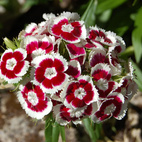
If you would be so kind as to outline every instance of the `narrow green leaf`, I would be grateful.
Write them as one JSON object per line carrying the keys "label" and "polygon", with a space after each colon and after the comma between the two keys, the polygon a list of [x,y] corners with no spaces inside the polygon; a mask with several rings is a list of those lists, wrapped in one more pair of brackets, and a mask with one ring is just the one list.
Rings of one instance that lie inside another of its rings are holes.
{"label": "narrow green leaf", "polygon": [[52,120],[52,117],[51,119],[52,115],[50,116],[49,114],[45,122],[45,142],[52,142],[52,129],[53,127],[52,126],[53,124],[51,120]]}
{"label": "narrow green leaf", "polygon": [[102,124],[101,123],[97,124],[96,122],[95,126],[95,130],[96,138],[98,139],[100,136],[101,135],[100,132],[102,128]]}
{"label": "narrow green leaf", "polygon": [[141,32],[139,28],[137,28],[133,30],[132,35],[132,43],[134,47],[134,51],[137,64],[138,63],[139,63],[142,56],[142,30]]}
{"label": "narrow green leaf", "polygon": [[135,75],[136,73],[136,77],[135,81],[137,84],[140,91],[142,91],[142,72],[140,68],[135,64],[137,63],[132,62],[134,70]]}
{"label": "narrow green leaf", "polygon": [[119,6],[127,1],[128,0],[114,0],[116,1],[112,0],[98,0],[98,6],[96,10],[96,13],[99,14],[106,10],[111,9],[113,9]]}
{"label": "narrow green leaf", "polygon": [[62,142],[65,142],[66,141],[65,134],[65,127],[64,126],[60,126],[60,135],[61,133]]}
{"label": "narrow green leaf", "polygon": [[92,123],[91,122],[90,118],[85,118],[84,120],[83,118],[83,123],[87,133],[88,133],[92,141],[92,142],[96,142],[97,138],[96,136],[93,128],[94,128],[94,124]]}
{"label": "narrow green leaf", "polygon": [[52,132],[52,142],[58,142],[59,136],[59,125],[56,121],[53,125]]}
{"label": "narrow green leaf", "polygon": [[86,10],[83,15],[82,14],[81,20],[83,20],[87,26],[91,26],[95,25],[95,13],[97,5],[97,0],[90,0],[90,2]]}

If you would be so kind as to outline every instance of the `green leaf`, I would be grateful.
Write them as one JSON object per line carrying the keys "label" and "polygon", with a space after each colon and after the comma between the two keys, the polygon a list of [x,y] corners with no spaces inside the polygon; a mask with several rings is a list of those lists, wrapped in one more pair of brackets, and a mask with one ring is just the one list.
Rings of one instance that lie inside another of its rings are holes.
{"label": "green leaf", "polygon": [[85,118],[84,120],[83,118],[83,123],[87,133],[88,133],[92,141],[92,142],[96,142],[97,138],[96,136],[93,128],[94,128],[94,123],[91,123],[91,122],[90,118]]}
{"label": "green leaf", "polygon": [[142,30],[141,30],[138,28],[137,28],[133,30],[132,35],[132,43],[134,47],[135,58],[137,63],[139,63],[141,59],[142,53]]}
{"label": "green leaf", "polygon": [[53,126],[52,118],[52,114],[49,114],[47,118],[46,117],[45,126],[45,142],[52,142],[52,127],[53,129],[52,124]]}
{"label": "green leaf", "polygon": [[142,7],[140,8],[139,8],[138,12],[137,12],[135,20],[135,24],[136,28],[133,30],[132,35],[132,43],[134,47],[134,49],[136,61],[138,64],[140,62],[142,55],[142,17],[141,19],[142,15]]}
{"label": "green leaf", "polygon": [[95,25],[95,13],[97,5],[97,0],[91,0],[86,10],[83,15],[82,14],[81,20],[83,20],[87,26],[91,26]]}
{"label": "green leaf", "polygon": [[38,4],[38,0],[29,0],[25,1],[24,5],[22,7],[22,11],[26,11],[27,10],[33,6]]}
{"label": "green leaf", "polygon": [[0,0],[0,5],[3,5],[1,6],[8,4],[8,0]]}
{"label": "green leaf", "polygon": [[142,91],[142,72],[140,68],[138,67],[136,63],[132,62],[134,70],[135,75],[136,73],[136,77],[135,81],[137,84],[140,91]]}
{"label": "green leaf", "polygon": [[64,126],[60,126],[60,130],[62,141],[63,142],[65,142],[66,141],[65,136],[65,127]]}
{"label": "green leaf", "polygon": [[142,7],[138,10],[135,21],[135,26],[139,28],[141,27],[142,30]]}
{"label": "green leaf", "polygon": [[127,60],[128,58],[134,54],[134,47],[132,46],[128,46],[130,47],[127,47],[125,51],[120,54],[120,58]]}
{"label": "green leaf", "polygon": [[128,0],[114,0],[116,1],[112,0],[98,0],[98,5],[96,10],[96,14],[99,14],[105,11],[105,10],[112,9],[113,9],[119,6],[127,1]]}
{"label": "green leaf", "polygon": [[52,142],[58,142],[59,136],[59,124],[56,122],[55,122],[52,127],[53,127],[52,130]]}

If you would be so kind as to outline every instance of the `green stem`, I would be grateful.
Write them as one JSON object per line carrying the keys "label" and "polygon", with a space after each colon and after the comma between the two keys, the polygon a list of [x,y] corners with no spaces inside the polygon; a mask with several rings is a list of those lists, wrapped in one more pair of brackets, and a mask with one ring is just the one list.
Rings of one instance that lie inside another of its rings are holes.
{"label": "green stem", "polygon": [[56,121],[53,125],[52,132],[52,142],[58,142],[59,136],[59,125]]}
{"label": "green stem", "polygon": [[87,131],[90,137],[92,142],[96,142],[97,141],[97,137],[95,132],[94,129],[94,124],[92,123],[91,122],[90,118],[85,118],[84,120],[83,118],[83,123],[85,127],[86,131],[86,133]]}
{"label": "green stem", "polygon": [[65,135],[65,127],[64,126],[60,126],[60,130],[62,141],[62,142],[66,142]]}
{"label": "green stem", "polygon": [[45,142],[52,142],[52,127],[53,129],[52,124],[53,126],[52,118],[52,114],[49,114],[45,122]]}

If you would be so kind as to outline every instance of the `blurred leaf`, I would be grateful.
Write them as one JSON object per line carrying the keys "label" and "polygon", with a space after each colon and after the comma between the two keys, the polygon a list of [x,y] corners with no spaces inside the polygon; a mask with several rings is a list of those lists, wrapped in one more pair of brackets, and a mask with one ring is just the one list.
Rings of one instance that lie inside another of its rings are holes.
{"label": "blurred leaf", "polygon": [[134,47],[135,58],[137,63],[139,63],[142,55],[142,30],[139,28],[137,28],[133,30],[132,35],[132,43]]}
{"label": "blurred leaf", "polygon": [[0,5],[3,5],[1,6],[8,4],[8,0],[0,0]]}
{"label": "blurred leaf", "polygon": [[140,91],[142,91],[142,72],[140,68],[133,62],[132,62],[134,70],[134,72],[136,75],[136,77],[135,82],[136,82],[138,86]]}
{"label": "blurred leaf", "polygon": [[129,15],[130,15],[132,11],[133,10],[128,7],[123,6],[123,7],[113,10],[112,14],[107,24],[107,30],[111,30],[110,29],[116,33],[118,34],[116,35],[123,36],[126,31],[127,33],[127,31],[133,24],[133,20],[131,20]]}
{"label": "blurred leaf", "polygon": [[100,13],[102,14],[98,16],[99,20],[103,23],[108,21],[112,13],[112,10],[108,9],[110,10],[107,10],[102,13]]}
{"label": "blurred leaf", "polygon": [[106,10],[115,8],[126,2],[128,0],[114,0],[116,1],[112,0],[98,0],[98,6],[96,10],[96,14],[98,14],[104,12]]}
{"label": "blurred leaf", "polygon": [[142,6],[138,11],[137,15],[136,16],[135,22],[135,26],[140,28],[140,26],[142,30]]}
{"label": "blurred leaf", "polygon": [[132,43],[134,47],[135,56],[137,64],[138,63],[139,63],[142,56],[142,7],[140,8],[139,9],[136,15],[135,20],[135,24],[136,28],[133,30],[132,35]]}
{"label": "blurred leaf", "polygon": [[38,0],[27,0],[24,4],[22,8],[22,11],[26,11],[27,10],[33,6],[38,4]]}
{"label": "blurred leaf", "polygon": [[127,60],[129,57],[130,59],[130,55],[131,57],[134,53],[134,47],[132,46],[128,46],[130,47],[127,47],[125,51],[120,54],[120,58]]}
{"label": "blurred leaf", "polygon": [[62,140],[62,142],[65,142],[66,141],[65,136],[65,127],[64,126],[60,126],[60,132]]}
{"label": "blurred leaf", "polygon": [[91,123],[91,122],[90,118],[85,118],[84,120],[83,118],[83,123],[86,131],[89,135],[92,141],[92,142],[96,142],[97,138],[95,134],[94,127],[94,123]]}
{"label": "blurred leaf", "polygon": [[95,13],[97,5],[97,0],[91,0],[87,8],[81,18],[81,20],[83,20],[87,26],[91,26],[95,25]]}

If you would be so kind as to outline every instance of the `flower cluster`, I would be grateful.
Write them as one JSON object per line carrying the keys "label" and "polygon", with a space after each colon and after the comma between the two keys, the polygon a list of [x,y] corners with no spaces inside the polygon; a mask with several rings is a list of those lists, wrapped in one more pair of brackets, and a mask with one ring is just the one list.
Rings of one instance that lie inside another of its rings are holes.
{"label": "flower cluster", "polygon": [[120,58],[121,53],[125,50],[125,43],[122,38],[118,36],[114,33],[109,31],[106,31],[96,26],[87,28],[85,25],[84,21],[79,20],[80,16],[76,13],[64,12],[59,15],[49,14],[43,14],[44,21],[38,24],[34,23],[29,24],[23,31],[21,31],[18,37],[19,47],[13,48],[9,48],[2,54],[0,64],[0,77],[9,83],[19,84],[17,96],[22,107],[31,118],[41,119],[46,115],[53,112],[53,116],[60,125],[66,125],[71,122],[75,124],[80,123],[83,118],[90,117],[95,122],[103,121],[113,116],[114,117],[119,120],[123,118],[126,112],[128,103],[137,90],[137,86],[134,80],[133,73],[133,69],[130,61],[125,61]]}

